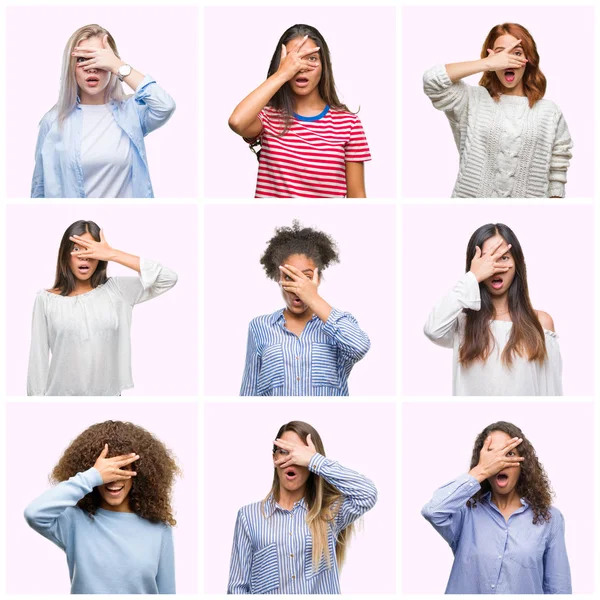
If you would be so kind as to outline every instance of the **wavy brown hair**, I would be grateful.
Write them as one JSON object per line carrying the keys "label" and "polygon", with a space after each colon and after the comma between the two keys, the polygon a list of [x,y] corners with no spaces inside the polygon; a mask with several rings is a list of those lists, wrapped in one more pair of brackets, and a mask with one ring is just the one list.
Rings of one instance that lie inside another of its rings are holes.
{"label": "wavy brown hair", "polygon": [[[512,423],[501,421],[487,426],[476,438],[471,458],[470,469],[476,467],[480,459],[480,453],[487,437],[494,431],[504,432],[512,438],[517,437],[523,440],[516,448],[519,455],[526,459],[520,464],[520,474],[515,488],[520,497],[525,499],[532,509],[533,513],[533,524],[538,524],[549,521],[551,517],[550,509],[554,493],[551,488],[550,482],[543,466],[540,462],[533,446],[520,429]],[[492,490],[488,481],[484,480],[479,491],[467,502],[467,506],[474,508],[483,495]]]}
{"label": "wavy brown hair", "polygon": [[[137,475],[132,480],[132,487],[128,497],[131,510],[141,517],[153,523],[164,523],[172,526],[176,524],[171,503],[171,494],[175,476],[180,474],[175,458],[165,445],[152,434],[143,428],[128,422],[116,421],[106,421],[91,426],[74,439],[65,451],[50,475],[51,481],[55,483],[65,481],[77,474],[92,468],[107,443],[109,450],[108,458],[134,452],[141,457],[126,468],[136,471]],[[101,497],[95,488],[77,503],[78,507],[93,517],[100,505]]]}
{"label": "wavy brown hair", "polygon": [[[520,40],[527,61],[522,81],[524,92],[529,101],[529,106],[533,107],[538,101],[544,97],[546,89],[546,78],[539,67],[540,59],[534,39],[526,28],[516,23],[505,23],[497,25],[491,29],[482,47],[481,58],[486,58],[488,54],[487,49],[493,49],[494,44],[498,37],[508,34]],[[494,100],[498,101],[505,89],[494,71],[485,71],[482,76],[479,84],[487,89]]]}
{"label": "wavy brown hair", "polygon": [[[501,236],[507,244],[513,245],[510,250],[515,266],[515,275],[508,291],[508,304],[512,325],[509,339],[502,353],[502,361],[506,366],[511,367],[515,355],[525,357],[530,361],[544,362],[547,356],[544,331],[530,300],[529,295],[525,260],[519,240],[509,227],[501,223],[483,225],[475,231],[469,241],[466,253],[466,272],[468,272],[477,247],[482,248],[485,241],[497,235]],[[494,340],[490,330],[490,321],[496,317],[491,295],[483,282],[479,284],[481,303],[480,310],[463,309],[466,316],[464,335],[459,351],[459,361],[461,365],[467,366],[478,360],[486,361],[494,347]]]}
{"label": "wavy brown hair", "polygon": [[[346,105],[341,102],[337,94],[332,67],[329,48],[321,33],[314,27],[304,24],[296,24],[286,30],[279,40],[271,61],[268,71],[267,78],[274,74],[278,70],[281,59],[282,45],[287,45],[290,41],[307,36],[320,48],[318,52],[322,65],[321,78],[318,85],[318,90],[321,97],[331,108],[350,112]],[[275,94],[267,105],[281,111],[284,119],[284,128],[281,135],[287,132],[291,124],[294,111],[294,95],[289,85],[285,83]]]}
{"label": "wavy brown hair", "polygon": [[[330,550],[328,546],[328,535],[330,524],[336,517],[343,499],[343,495],[339,490],[319,476],[311,472],[306,485],[305,501],[308,509],[306,520],[311,533],[312,541],[312,560],[314,568],[317,569],[323,555],[327,564],[331,564]],[[325,450],[321,437],[314,427],[307,423],[300,421],[292,421],[281,426],[275,438],[280,438],[284,433],[289,431],[297,434],[306,445],[309,433],[317,452],[325,457]],[[336,548],[337,563],[340,568],[345,560],[346,547],[355,528],[353,523],[340,532],[336,540]],[[271,491],[263,501],[263,513],[265,504],[271,496],[277,501],[279,500],[280,482],[275,466]],[[277,448],[273,446],[274,454]]]}

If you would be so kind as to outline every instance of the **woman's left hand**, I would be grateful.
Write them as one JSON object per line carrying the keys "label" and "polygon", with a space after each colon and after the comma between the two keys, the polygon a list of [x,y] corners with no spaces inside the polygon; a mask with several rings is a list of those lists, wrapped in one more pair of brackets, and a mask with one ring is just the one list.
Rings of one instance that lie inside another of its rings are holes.
{"label": "woman's left hand", "polygon": [[308,277],[302,271],[291,265],[286,265],[278,267],[281,271],[288,279],[280,282],[282,289],[287,292],[294,293],[301,301],[310,306],[319,298],[318,289],[319,282],[318,273],[318,268],[315,268],[312,279]]}
{"label": "woman's left hand", "polygon": [[77,63],[77,68],[81,68],[85,71],[92,69],[98,69],[112,72],[116,74],[120,66],[126,64],[114,54],[108,43],[108,36],[104,35],[102,39],[102,49],[75,47],[72,56],[88,59]]}
{"label": "woman's left hand", "polygon": [[73,255],[82,258],[97,259],[95,260],[106,261],[114,260],[116,252],[105,240],[102,229],[100,232],[100,242],[93,240],[86,239],[76,235],[70,237],[69,239],[80,248],[84,250],[75,250],[70,253]]}
{"label": "woman's left hand", "polygon": [[287,452],[287,454],[274,462],[276,467],[285,468],[294,465],[304,467],[308,467],[310,461],[316,452],[316,449],[312,441],[310,433],[307,435],[306,444],[291,443],[281,439],[274,440],[274,444],[278,447]]}

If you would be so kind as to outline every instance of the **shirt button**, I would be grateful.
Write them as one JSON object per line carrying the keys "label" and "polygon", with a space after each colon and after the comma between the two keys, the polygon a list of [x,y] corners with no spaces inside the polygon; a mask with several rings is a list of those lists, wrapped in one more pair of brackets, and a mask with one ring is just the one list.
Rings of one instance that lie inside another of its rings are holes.
{"label": "shirt button", "polygon": [[295,575],[292,575],[292,579],[295,579]]}
{"label": "shirt button", "polygon": [[493,584],[492,583],[491,588],[495,588],[495,585]]}
{"label": "shirt button", "polygon": [[296,376],[297,381],[301,380],[300,379],[299,375],[297,378]]}
{"label": "shirt button", "polygon": [[290,557],[293,558],[294,557],[293,552],[291,555],[290,553]]}
{"label": "shirt button", "polygon": [[296,359],[299,360],[299,356],[296,356]]}
{"label": "shirt button", "polygon": [[498,559],[501,559],[503,557],[500,555],[499,554]]}
{"label": "shirt button", "polygon": [[293,535],[292,532],[289,532],[289,535],[292,536]]}

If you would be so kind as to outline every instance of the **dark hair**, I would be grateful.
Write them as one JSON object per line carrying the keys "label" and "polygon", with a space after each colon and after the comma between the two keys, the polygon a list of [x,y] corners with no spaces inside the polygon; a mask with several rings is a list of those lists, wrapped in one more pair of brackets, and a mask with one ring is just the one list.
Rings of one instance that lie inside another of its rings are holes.
{"label": "dark hair", "polygon": [[[171,490],[175,475],[180,473],[175,460],[171,453],[163,443],[143,428],[128,422],[116,421],[105,421],[91,426],[73,440],[53,470],[50,477],[53,482],[62,482],[93,467],[105,444],[108,444],[109,451],[108,458],[136,452],[141,458],[127,467],[138,474],[132,478],[132,487],[128,497],[131,510],[141,517],[155,523],[161,522],[172,525],[176,524],[171,505]],[[78,507],[90,515],[94,515],[101,501],[99,492],[95,488],[77,503]]]}
{"label": "dark hair", "polygon": [[[494,431],[504,432],[512,438],[517,437],[523,440],[516,448],[519,455],[526,459],[520,464],[520,474],[515,488],[519,495],[526,500],[532,509],[534,515],[533,522],[535,524],[550,520],[551,516],[550,508],[553,494],[548,477],[531,443],[517,426],[508,422],[500,421],[487,426],[476,438],[471,458],[470,469],[476,467],[480,459],[480,453],[487,437]],[[481,489],[466,503],[470,508],[474,508],[483,495],[492,490],[487,478],[481,484]]]}
{"label": "dark hair", "polygon": [[320,275],[330,264],[340,262],[336,243],[330,236],[323,232],[307,227],[302,227],[298,220],[294,220],[291,227],[280,227],[275,229],[275,234],[267,243],[267,248],[260,260],[267,275],[271,279],[279,282],[280,274],[279,268],[289,256],[296,254],[304,255],[313,260],[319,270]]}
{"label": "dark hair", "polygon": [[[516,23],[506,23],[494,26],[489,33],[482,47],[481,58],[486,58],[488,54],[487,49],[492,49],[497,37],[508,34],[521,40],[521,46],[527,59],[522,82],[525,95],[529,101],[529,106],[533,107],[545,94],[546,88],[546,79],[539,67],[540,59],[534,39],[526,28]],[[498,101],[505,89],[494,71],[485,71],[482,76],[479,84],[487,89],[494,100]]]}
{"label": "dark hair", "polygon": [[[268,78],[277,71],[280,66],[282,46],[295,39],[307,36],[320,48],[319,53],[322,64],[322,72],[318,87],[320,96],[330,107],[350,112],[348,108],[338,98],[333,74],[329,49],[325,40],[317,29],[305,24],[296,24],[286,30],[279,40],[271,60],[267,75]],[[294,110],[294,104],[293,93],[289,85],[285,84],[277,91],[267,105],[282,112],[285,125],[282,134],[286,133],[291,123]]]}
{"label": "dark hair", "polygon": [[[531,361],[544,362],[547,356],[544,332],[536,313],[531,304],[528,289],[525,259],[519,241],[513,231],[505,224],[497,223],[484,225],[476,230],[469,240],[466,253],[466,273],[470,270],[471,262],[476,252],[476,247],[482,248],[485,241],[499,234],[511,247],[510,251],[515,265],[515,275],[508,292],[508,306],[512,322],[512,326],[509,339],[502,353],[502,363],[511,367],[514,355],[525,356]],[[481,300],[481,309],[477,311],[469,309],[462,310],[466,315],[464,337],[459,350],[459,361],[465,367],[476,360],[486,361],[493,348],[493,338],[490,331],[489,322],[496,316],[490,293],[483,282],[479,284]]]}
{"label": "dark hair", "polygon": [[[60,295],[67,296],[72,293],[76,286],[76,277],[72,272],[69,265],[74,244],[69,238],[75,235],[80,236],[88,232],[97,242],[100,242],[100,228],[95,222],[81,220],[75,222],[68,227],[63,236],[60,244],[57,261],[55,280],[53,288],[60,291]],[[108,278],[106,272],[108,263],[105,261],[98,261],[97,267],[90,280],[93,289],[106,282]]]}

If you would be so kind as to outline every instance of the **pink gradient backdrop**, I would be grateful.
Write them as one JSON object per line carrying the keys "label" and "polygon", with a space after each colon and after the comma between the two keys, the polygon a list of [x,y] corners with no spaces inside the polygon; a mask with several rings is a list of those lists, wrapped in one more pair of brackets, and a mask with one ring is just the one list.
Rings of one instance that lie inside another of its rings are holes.
{"label": "pink gradient backdrop", "polygon": [[206,395],[238,395],[244,370],[249,321],[256,316],[272,313],[285,306],[278,285],[267,278],[259,261],[276,226],[290,226],[295,217],[304,225],[319,229],[331,235],[338,244],[341,262],[325,270],[320,293],[331,305],[354,315],[360,326],[370,337],[372,346],[365,358],[354,366],[349,382],[350,395],[395,395],[396,363],[395,242],[395,207],[388,205],[305,205],[283,206],[272,205],[232,206],[206,205],[205,210],[205,347],[204,378]]}
{"label": "pink gradient backdrop", "polygon": [[[396,410],[394,404],[371,403],[367,404],[297,403],[246,403],[206,403],[205,408],[205,498],[204,533],[205,555],[205,579],[204,592],[208,594],[225,593],[227,587],[232,541],[237,512],[242,506],[262,500],[270,490],[273,475],[272,456],[272,441],[281,425],[292,420],[303,420],[314,426],[320,434],[328,456],[343,465],[365,475],[374,482],[378,490],[377,505],[364,516],[364,524],[358,526],[355,537],[351,540],[345,565],[341,572],[341,589],[344,594],[390,594],[395,592],[396,566],[396,479]],[[221,493],[231,482],[233,476],[237,493]],[[366,413],[377,427],[364,427]],[[214,460],[215,453],[226,460]]]}
{"label": "pink gradient backdrop", "polygon": [[174,453],[184,476],[177,479],[174,487],[173,504],[178,525],[174,528],[175,558],[177,594],[192,594],[197,592],[198,532],[198,443],[198,414],[197,405],[176,403],[163,404],[111,403],[107,404],[61,403],[45,403],[9,404],[7,408],[7,480],[11,481],[7,494],[7,543],[11,550],[7,554],[7,592],[17,594],[68,594],[70,587],[68,569],[64,552],[28,527],[23,517],[25,507],[49,487],[48,476],[70,442],[90,425],[108,420],[129,421],[146,429],[155,435]]}
{"label": "pink gradient backdrop", "polygon": [[[205,137],[204,194],[210,198],[254,197],[258,162],[245,142],[228,128],[228,118],[237,104],[265,80],[272,55],[283,32],[294,24],[305,23],[316,27],[325,38],[331,53],[334,74],[339,97],[353,112],[360,109],[358,115],[363,123],[373,159],[365,165],[366,190],[369,197],[390,198],[396,194],[396,62],[395,58],[396,10],[392,7],[329,7],[323,6],[271,7],[209,7],[204,10],[205,81],[204,116]],[[222,32],[227,32],[225,44]],[[218,47],[218,59],[214,58]]]}
{"label": "pink gradient backdrop", "polygon": [[[7,206],[7,280],[10,284],[7,290],[7,395],[25,395],[33,304],[38,291],[53,286],[57,253],[63,233],[70,224],[79,219],[93,220],[103,228],[109,245],[130,253],[156,260],[174,270],[179,276],[177,285],[166,294],[134,307],[131,335],[134,389],[123,391],[123,396],[170,396],[195,395],[197,391],[198,331],[198,263],[197,257],[198,221],[197,207],[191,205],[107,205],[103,206],[64,204]],[[136,276],[136,272],[111,262],[108,268],[109,276]]]}
{"label": "pink gradient backdrop", "polygon": [[[446,587],[453,560],[452,551],[444,540],[420,514],[420,510],[429,500],[436,489],[468,471],[475,438],[487,425],[502,420],[516,424],[530,440],[547,472],[556,495],[553,504],[564,514],[566,525],[566,543],[572,576],[573,592],[579,594],[592,594],[595,562],[594,529],[594,481],[590,478],[596,471],[593,462],[593,403],[546,403],[542,412],[538,403],[429,403],[404,403],[402,415],[402,487],[405,491],[402,502],[402,573],[404,594],[442,594]],[[414,460],[417,451],[419,460]]]}
{"label": "pink gradient backdrop", "polygon": [[197,195],[198,135],[197,83],[198,27],[199,11],[193,7],[141,7],[116,5],[112,6],[58,6],[8,7],[7,12],[6,38],[7,58],[7,116],[6,127],[7,159],[7,192],[9,197],[29,197],[39,120],[58,100],[62,54],[68,39],[79,27],[96,22],[109,30],[115,39],[121,57],[142,73],[152,75],[177,103],[177,110],[168,123],[147,136],[146,143],[151,179],[156,197],[193,197]]}
{"label": "pink gradient backdrop", "polygon": [[[409,197],[450,197],[458,172],[458,154],[447,119],[443,113],[434,109],[422,88],[422,75],[428,68],[437,65],[479,59],[482,45],[490,29],[498,23],[511,22],[520,23],[528,29],[536,42],[540,58],[540,66],[548,81],[546,96],[561,108],[574,142],[573,157],[568,173],[566,193],[570,197],[589,197],[593,196],[594,138],[594,15],[592,7],[526,7],[504,6],[480,7],[405,7],[402,13],[402,39],[403,62],[402,67],[403,195]],[[577,54],[583,60],[573,60],[558,39],[566,31],[570,40],[576,40]],[[477,85],[481,75],[476,75],[464,80],[471,85]]]}
{"label": "pink gradient backdrop", "polygon": [[565,395],[593,395],[594,349],[594,308],[593,211],[591,206],[519,206],[411,205],[404,207],[403,216],[403,365],[403,392],[407,395],[450,395],[452,388],[452,350],[436,346],[425,337],[422,330],[431,309],[454,285],[465,272],[465,252],[469,238],[476,229],[485,223],[500,222],[510,226],[520,241],[527,261],[529,292],[534,308],[548,312],[553,318],[559,339],[563,361],[563,383]]}

